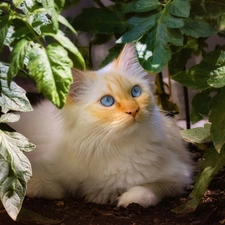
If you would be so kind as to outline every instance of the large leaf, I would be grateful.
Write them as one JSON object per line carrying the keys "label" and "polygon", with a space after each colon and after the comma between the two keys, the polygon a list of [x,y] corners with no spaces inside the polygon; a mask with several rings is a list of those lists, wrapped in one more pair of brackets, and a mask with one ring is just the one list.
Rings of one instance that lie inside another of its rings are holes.
{"label": "large leaf", "polygon": [[225,121],[225,88],[222,88],[218,94],[212,99],[210,107],[212,111],[209,117],[209,121],[212,123],[211,130],[211,134],[214,145],[217,151],[220,152],[221,148],[224,146],[225,142],[225,125],[224,127]]}
{"label": "large leaf", "polygon": [[72,61],[68,57],[67,51],[60,45],[55,43],[56,44],[50,44],[46,49],[46,51],[37,44],[35,44],[28,54],[29,58],[28,68],[32,78],[36,81],[38,89],[49,99],[58,107],[60,108],[64,105],[68,91],[72,82],[72,71],[71,73]]}
{"label": "large leaf", "polygon": [[73,55],[73,61],[74,67],[81,69],[85,69],[85,63],[83,58],[81,54],[77,48],[70,40],[70,39],[65,36],[64,35],[62,31],[61,33],[60,29],[56,34],[44,32],[45,35],[54,37],[57,41]]}
{"label": "large leaf", "polygon": [[[97,33],[106,34],[110,35],[116,33],[120,33],[124,32],[127,27],[127,24],[124,17],[122,13],[116,11],[112,11],[105,8],[85,8],[87,9],[83,9],[83,12],[75,18],[72,24],[75,29],[78,30],[89,32]],[[91,19],[90,17],[91,14]]]}
{"label": "large leaf", "polygon": [[[22,204],[26,191],[26,185],[32,174],[31,170],[31,166],[29,161],[23,153],[23,150],[27,152],[32,150],[36,147],[28,141],[24,136],[18,133],[14,132],[8,132],[0,130],[0,165],[1,169],[0,178],[0,198],[3,205],[11,218],[15,220],[21,208]],[[17,121],[19,117],[15,115],[11,114],[5,114],[0,117],[0,123],[11,122]]]}
{"label": "large leaf", "polygon": [[8,86],[7,77],[8,67],[1,63],[0,64],[0,103],[1,109],[3,113],[7,113],[9,110],[20,111],[31,111],[32,109],[30,103],[25,94],[26,92],[13,81],[10,84],[10,86]]}
{"label": "large leaf", "polygon": [[173,76],[172,77],[172,78],[188,88],[195,89],[203,90],[212,87],[219,88],[225,86],[225,52],[223,49],[219,49],[214,51],[207,54],[200,64],[194,66]]}
{"label": "large leaf", "polygon": [[4,132],[0,130],[0,145],[1,149],[0,154],[0,168],[1,166],[0,181],[1,184],[0,189],[0,197],[3,204],[9,215],[15,220],[21,208],[22,204],[26,191],[26,186],[27,182],[30,178],[31,174],[31,166],[29,161],[26,156],[21,152],[25,150],[28,151],[32,150],[35,146],[28,142],[28,141],[25,137],[18,133],[12,132]]}
{"label": "large leaf", "polygon": [[213,178],[225,165],[225,148],[223,145],[223,147],[220,153],[219,153],[214,149],[208,149],[204,155],[204,160],[200,165],[200,169],[202,169],[202,171],[196,178],[196,182],[190,196],[192,199],[190,200],[186,203],[173,210],[173,212],[178,213],[190,213],[194,211],[197,207],[201,201],[204,194],[206,190]]}
{"label": "large leaf", "polygon": [[9,70],[8,73],[8,82],[10,83],[12,79],[13,78],[17,75],[18,71],[24,67],[24,60],[26,56],[27,50],[29,47],[29,45],[30,41],[24,38],[17,43],[13,49],[13,51],[10,56],[11,57]]}

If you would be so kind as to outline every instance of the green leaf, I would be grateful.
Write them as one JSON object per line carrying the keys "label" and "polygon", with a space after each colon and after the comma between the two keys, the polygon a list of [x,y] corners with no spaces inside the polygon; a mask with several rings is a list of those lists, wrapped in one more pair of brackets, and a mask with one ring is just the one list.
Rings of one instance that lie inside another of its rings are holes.
{"label": "green leaf", "polygon": [[181,134],[183,139],[188,142],[193,143],[203,143],[208,142],[212,140],[211,137],[210,130],[211,124],[205,124],[204,127],[200,127],[186,130],[181,130]]}
{"label": "green leaf", "polygon": [[174,1],[170,1],[166,6],[166,9],[173,15],[179,17],[187,17],[185,18],[189,17],[190,9],[191,8],[190,3],[188,0],[172,0]]}
{"label": "green leaf", "polygon": [[27,50],[29,47],[29,45],[30,41],[24,38],[22,38],[15,46],[10,56],[11,60],[10,61],[10,65],[8,73],[8,77],[7,77],[9,84],[13,78],[17,75],[18,71],[24,67],[24,60],[26,56]]}
{"label": "green leaf", "polygon": [[135,16],[128,20],[128,23],[132,28],[127,32],[119,39],[118,38],[117,43],[126,43],[135,41],[142,37],[143,35],[153,28],[156,23],[156,22],[160,15],[159,14],[155,14],[148,17],[145,17]]}
{"label": "green leaf", "polygon": [[2,50],[8,30],[11,23],[11,20],[9,15],[6,15],[2,16],[1,14],[0,19],[0,28],[1,26],[0,33],[0,51]]}
{"label": "green leaf", "polygon": [[203,156],[205,160],[200,164],[200,169],[201,167],[202,171],[196,178],[196,182],[192,191],[189,196],[193,199],[190,200],[186,203],[173,210],[173,212],[178,213],[193,213],[201,201],[204,194],[206,190],[213,178],[225,165],[225,148],[223,145],[223,147],[220,153],[219,153],[214,149],[208,149],[204,155],[205,156]]}
{"label": "green leaf", "polygon": [[135,2],[133,9],[134,12],[146,12],[156,9],[161,5],[158,0],[153,0],[149,1],[143,0],[139,0]]}
{"label": "green leaf", "polygon": [[8,86],[7,77],[8,67],[1,63],[0,64],[0,103],[1,109],[3,113],[7,113],[10,110],[26,112],[27,111],[32,111],[32,107],[31,107],[30,103],[25,94],[26,92],[13,81],[10,84],[10,86]]}
{"label": "green leaf", "polygon": [[24,136],[18,133],[14,132],[4,132],[0,130],[0,144],[1,148],[0,155],[0,168],[1,166],[0,181],[1,184],[0,189],[0,198],[2,203],[6,210],[13,220],[15,220],[21,208],[22,204],[26,191],[26,186],[27,182],[32,174],[31,170],[31,166],[29,161],[22,151],[29,151],[33,150],[35,146],[28,141]]}
{"label": "green leaf", "polygon": [[70,39],[65,36],[64,35],[62,31],[61,33],[60,29],[56,34],[50,33],[46,33],[48,32],[42,33],[49,36],[51,36],[56,39],[59,43],[71,53],[72,53],[74,57],[73,58],[74,67],[81,69],[85,69],[85,62],[81,54],[77,48],[70,40]]}
{"label": "green leaf", "polygon": [[225,121],[225,113],[224,115],[225,109],[225,88],[222,88],[218,94],[212,99],[210,106],[211,110],[212,110],[210,115],[209,117],[209,121],[212,123],[211,130],[212,139],[215,147],[218,152],[220,152],[221,148],[224,146],[225,142],[225,125],[224,127]]}
{"label": "green leaf", "polygon": [[58,17],[58,21],[62,24],[66,26],[68,28],[75,34],[77,34],[77,32],[75,30],[70,24],[66,18],[60,15]]}
{"label": "green leaf", "polygon": [[185,35],[190,36],[196,38],[203,37],[207,37],[211,36],[211,35],[216,33],[216,30],[213,25],[204,20],[199,19],[187,18],[189,19],[184,19],[184,25],[181,29],[181,30]]}
{"label": "green leaf", "polygon": [[[171,58],[171,53],[170,49],[165,40],[167,40],[166,39],[163,34],[161,35],[163,36],[158,36],[159,33],[163,33],[163,31],[161,32],[164,28],[161,24],[157,30],[152,31],[152,32],[147,35],[144,36],[137,45],[137,50],[139,61],[143,68],[151,72],[156,73],[160,72]],[[157,40],[156,36],[160,37]]]}
{"label": "green leaf", "polygon": [[[86,8],[84,9],[83,9],[82,13],[75,18],[72,24],[75,29],[83,31],[88,32],[98,33],[111,35],[115,33],[121,33],[125,31],[127,27],[127,24],[125,20],[124,15],[120,12],[116,11],[112,11],[105,8]],[[91,14],[91,18],[90,20],[90,16]]]}
{"label": "green leaf", "polygon": [[72,61],[68,57],[67,51],[61,46],[58,44],[54,43],[47,46],[46,51],[37,44],[35,44],[28,54],[29,58],[28,68],[31,76],[36,82],[39,90],[41,92],[59,108],[63,107],[66,100],[67,93],[69,92],[70,86],[72,82],[72,71],[71,73]]}
{"label": "green leaf", "polygon": [[188,88],[195,89],[204,90],[208,88],[213,87],[217,88],[225,86],[225,75],[224,71],[225,61],[225,51],[221,49],[219,49],[212,52],[206,54],[205,58],[201,61],[201,63],[192,67],[173,76],[172,77],[172,78]]}

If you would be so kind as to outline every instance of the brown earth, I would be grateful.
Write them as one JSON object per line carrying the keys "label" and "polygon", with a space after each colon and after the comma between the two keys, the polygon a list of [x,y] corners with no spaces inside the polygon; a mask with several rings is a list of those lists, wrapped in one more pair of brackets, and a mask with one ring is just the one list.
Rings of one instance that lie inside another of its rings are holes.
{"label": "brown earth", "polygon": [[156,206],[145,209],[136,204],[129,205],[127,209],[121,208],[117,208],[112,205],[101,205],[90,203],[86,203],[81,200],[66,199],[53,201],[42,199],[24,199],[23,209],[22,209],[17,222],[12,221],[3,208],[0,208],[0,225],[31,225],[36,224],[47,225],[51,225],[55,224],[60,225],[135,225],[197,225],[207,225],[205,224],[216,225],[225,224],[225,198],[224,194],[225,180],[225,170],[223,170],[215,177],[205,194],[202,202],[194,213],[186,214],[176,214],[170,211],[188,200],[188,193],[182,196],[175,198],[166,198]]}

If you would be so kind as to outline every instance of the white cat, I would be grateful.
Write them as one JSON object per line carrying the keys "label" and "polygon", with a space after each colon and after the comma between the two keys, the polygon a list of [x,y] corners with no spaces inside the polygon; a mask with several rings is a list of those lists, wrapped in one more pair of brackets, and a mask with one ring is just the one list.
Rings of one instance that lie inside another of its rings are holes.
{"label": "white cat", "polygon": [[30,139],[38,147],[32,152],[26,154],[32,165],[33,175],[28,184],[27,196],[32,197],[41,197],[53,199],[59,199],[68,196],[78,196],[83,197],[88,201],[99,203],[116,202],[118,206],[126,207],[131,203],[138,203],[144,207],[155,205],[165,196],[172,196],[182,193],[184,187],[191,183],[191,166],[189,158],[180,136],[179,131],[172,119],[161,115],[155,103],[153,94],[150,89],[150,75],[146,74],[138,63],[133,44],[127,44],[117,59],[104,68],[98,71],[79,71],[73,68],[74,81],[65,106],[60,110],[46,100],[35,107],[33,112],[21,113],[20,122],[9,124],[15,129]]}

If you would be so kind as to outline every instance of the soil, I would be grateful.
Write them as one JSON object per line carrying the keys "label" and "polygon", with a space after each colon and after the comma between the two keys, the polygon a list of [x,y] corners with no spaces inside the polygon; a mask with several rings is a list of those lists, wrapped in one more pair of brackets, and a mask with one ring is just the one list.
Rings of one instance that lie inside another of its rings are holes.
{"label": "soil", "polygon": [[[207,225],[205,224],[216,225],[225,224],[225,198],[224,194],[225,180],[225,170],[223,170],[214,178],[204,196],[202,202],[194,213],[175,214],[171,210],[179,206],[188,200],[188,192],[182,196],[175,198],[168,198],[164,199],[156,206],[144,209],[137,204],[130,204],[127,209],[123,208],[118,208],[114,205],[102,205],[91,203],[87,203],[81,200],[68,199],[58,200],[34,199],[25,198],[21,212],[18,217],[17,222],[15,222],[9,217],[4,209],[0,207],[0,225],[32,225],[36,224],[47,225],[98,225],[176,225]],[[199,152],[192,153],[194,154],[199,157]]]}

